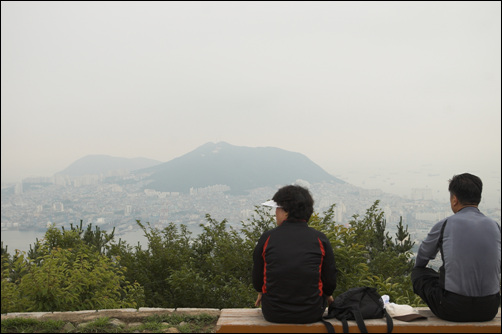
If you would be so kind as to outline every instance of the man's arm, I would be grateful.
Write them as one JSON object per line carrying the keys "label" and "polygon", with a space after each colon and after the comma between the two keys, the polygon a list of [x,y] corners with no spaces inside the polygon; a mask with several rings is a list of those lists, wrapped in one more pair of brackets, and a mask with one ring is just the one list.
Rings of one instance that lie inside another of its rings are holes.
{"label": "man's arm", "polygon": [[436,256],[439,250],[438,244],[441,228],[443,224],[446,219],[444,219],[433,226],[426,238],[422,243],[419,248],[415,262],[415,267],[421,267],[425,268],[431,259],[435,259]]}
{"label": "man's arm", "polygon": [[259,240],[254,250],[253,255],[253,262],[252,277],[253,285],[254,289],[258,292],[262,292],[263,280],[264,260],[262,256],[263,248],[265,239],[263,234]]}
{"label": "man's arm", "polygon": [[336,279],[338,271],[336,267],[336,264],[333,249],[329,241],[326,236],[324,243],[325,253],[325,258],[321,270],[321,279],[323,283],[323,292],[327,297],[331,296],[336,288],[337,282],[336,284]]}

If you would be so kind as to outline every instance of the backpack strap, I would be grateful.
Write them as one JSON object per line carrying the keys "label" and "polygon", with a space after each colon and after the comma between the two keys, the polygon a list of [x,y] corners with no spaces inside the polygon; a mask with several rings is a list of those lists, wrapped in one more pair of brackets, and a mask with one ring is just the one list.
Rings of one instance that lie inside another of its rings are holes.
{"label": "backpack strap", "polygon": [[[333,326],[330,322],[326,321],[325,319],[331,318],[335,318],[334,317],[333,311],[334,312],[333,310],[330,315],[330,308],[328,304],[328,312],[326,316],[327,317],[321,316],[321,317],[320,321],[324,324],[328,333],[335,333],[335,330]],[[324,304],[326,307],[327,301],[327,299],[324,299]]]}
{"label": "backpack strap", "polygon": [[384,309],[383,311],[386,318],[387,324],[387,333],[392,333],[393,329],[393,321],[392,317],[388,314],[385,308]]}
{"label": "backpack strap", "polygon": [[[388,314],[384,306],[383,308],[383,312],[386,318],[387,326],[387,333],[392,333],[393,327],[393,321],[392,317]],[[380,300],[376,300],[374,295],[370,294],[368,294],[373,300],[375,303],[380,304]]]}
{"label": "backpack strap", "polygon": [[339,320],[342,322],[343,329],[343,333],[349,333],[349,330],[347,321],[347,317],[345,315],[344,317]]}
{"label": "backpack strap", "polygon": [[343,329],[343,333],[349,333],[349,329],[347,321],[348,315],[349,317],[350,310],[346,309],[342,313],[338,313],[335,317],[334,310],[330,315],[328,312],[328,316],[324,317],[324,319],[330,318],[334,318],[338,319],[342,323]]}
{"label": "backpack strap", "polygon": [[361,313],[358,309],[350,309],[351,313],[353,314],[358,327],[361,333],[368,333],[367,329],[365,325],[364,320]]}
{"label": "backpack strap", "polygon": [[438,248],[439,248],[442,260],[442,264],[440,268],[439,269],[439,283],[440,287],[444,289],[445,285],[445,279],[444,260],[443,243],[444,231],[447,223],[446,219],[442,226],[440,231],[440,235],[438,241]]}
{"label": "backpack strap", "polygon": [[321,321],[324,324],[326,328],[328,333],[335,333],[335,330],[333,326],[330,322],[326,321],[325,320],[321,318],[320,322]]}
{"label": "backpack strap", "polygon": [[[342,324],[344,333],[349,333],[349,329],[347,319],[347,313],[350,313],[349,312],[353,314],[356,322],[361,333],[368,333],[367,329],[365,325],[364,320],[359,310],[355,309],[351,309],[350,311],[346,311],[345,315],[339,320],[343,323]],[[387,333],[392,333],[393,329],[393,321],[391,316],[387,313],[385,309],[383,310],[384,314],[386,318],[387,326]],[[322,322],[326,324],[325,320],[321,320]],[[332,333],[329,330],[328,328],[328,333]],[[333,329],[333,333],[334,333],[334,327]],[[332,326],[330,323],[328,324]]]}

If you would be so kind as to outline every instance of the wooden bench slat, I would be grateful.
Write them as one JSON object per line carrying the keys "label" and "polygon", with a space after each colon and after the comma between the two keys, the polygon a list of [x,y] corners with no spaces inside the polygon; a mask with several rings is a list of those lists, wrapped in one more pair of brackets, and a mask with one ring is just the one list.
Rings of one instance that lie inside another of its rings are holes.
{"label": "wooden bench slat", "polygon": [[[309,324],[281,324],[268,322],[262,317],[261,309],[256,308],[252,309],[222,309],[217,325],[216,332],[219,333],[312,333],[327,332],[324,324],[320,322]],[[427,319],[405,322],[394,319],[394,326],[393,333],[485,333],[501,333],[501,313],[500,309],[495,319],[487,322],[475,322],[463,323],[451,322],[440,319],[433,315],[431,311],[426,307],[418,308],[419,313],[427,317]],[[387,327],[385,319],[366,319],[365,324],[369,333],[386,333]],[[343,333],[343,328],[341,322],[335,319],[328,319],[333,325],[337,333]],[[355,321],[349,321],[349,333],[360,333]]]}

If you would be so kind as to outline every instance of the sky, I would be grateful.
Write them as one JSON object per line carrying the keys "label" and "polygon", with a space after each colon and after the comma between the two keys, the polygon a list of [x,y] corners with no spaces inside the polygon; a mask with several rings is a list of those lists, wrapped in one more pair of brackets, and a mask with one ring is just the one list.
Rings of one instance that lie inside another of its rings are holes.
{"label": "sky", "polygon": [[412,2],[315,2],[241,2],[223,1],[185,2],[113,1],[91,2],[1,1],[1,182],[18,182],[27,177],[54,175],[85,155],[98,154],[129,158],[144,157],[165,162],[185,154],[208,142],[226,142],[236,146],[275,147],[303,154],[331,174],[357,186],[380,189],[405,196],[414,188],[431,188],[437,199],[447,197],[448,179],[455,174],[469,172],[480,176],[485,184],[484,197],[500,207],[501,141],[501,2],[484,1]]}

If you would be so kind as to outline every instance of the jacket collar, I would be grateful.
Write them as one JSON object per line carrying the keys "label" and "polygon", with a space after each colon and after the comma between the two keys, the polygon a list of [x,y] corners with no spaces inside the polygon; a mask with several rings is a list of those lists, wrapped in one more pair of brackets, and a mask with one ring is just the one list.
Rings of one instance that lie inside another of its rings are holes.
{"label": "jacket collar", "polygon": [[282,223],[285,224],[307,224],[307,221],[306,221],[302,219],[288,218]]}
{"label": "jacket collar", "polygon": [[464,207],[458,211],[457,212],[457,213],[464,212],[462,213],[468,212],[472,212],[472,211],[476,212],[480,212],[479,208],[476,206],[468,206]]}

